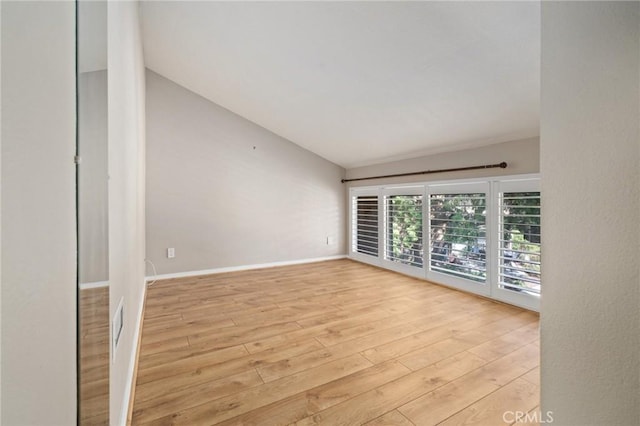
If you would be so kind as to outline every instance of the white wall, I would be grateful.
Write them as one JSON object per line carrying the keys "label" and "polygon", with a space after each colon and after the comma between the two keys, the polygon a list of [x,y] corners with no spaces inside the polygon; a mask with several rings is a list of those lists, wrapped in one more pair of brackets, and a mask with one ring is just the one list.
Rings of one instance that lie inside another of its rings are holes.
{"label": "white wall", "polygon": [[508,162],[508,167],[504,169],[497,168],[459,172],[451,172],[426,175],[358,181],[349,183],[350,187],[399,183],[420,182],[478,177],[485,177],[531,173],[539,173],[539,138],[530,138],[466,150],[436,154],[417,158],[348,169],[346,173],[346,178],[354,178],[414,172],[430,170],[454,168]]}
{"label": "white wall", "polygon": [[2,425],[70,425],[76,422],[76,265],[75,170],[73,160],[75,149],[75,15],[73,2],[2,2],[2,205],[2,384]]}
{"label": "white wall", "polygon": [[79,168],[78,190],[79,254],[79,284],[108,281],[108,181],[107,158],[108,154],[107,137],[107,70],[82,73],[78,75],[78,123],[79,143],[78,152],[82,159]]}
{"label": "white wall", "polygon": [[[1,263],[2,255],[2,251],[1,247],[2,235],[2,186],[0,180],[0,383],[2,383],[2,340],[1,332],[2,318],[2,261]],[[0,2],[0,82],[2,79],[2,38],[1,24],[2,20],[2,2]],[[0,177],[2,172],[2,131],[0,130]],[[0,424],[2,417],[2,387],[0,384]],[[2,128],[2,113],[1,100],[0,103],[0,129]],[[2,85],[0,84],[0,100],[2,97]]]}
{"label": "white wall", "polygon": [[543,294],[541,310],[541,402],[543,411],[553,411],[554,425],[640,425],[640,332],[639,266],[640,205],[639,182],[640,161],[639,106],[640,84],[640,2],[542,2],[541,166],[543,201]]}
{"label": "white wall", "polygon": [[124,299],[124,326],[120,344],[110,371],[110,418],[112,424],[124,424],[128,407],[131,382],[135,360],[133,356],[137,343],[137,323],[144,294],[145,212],[145,181],[145,78],[137,2],[108,2],[108,88],[109,104],[108,108],[109,154],[109,260],[110,310],[112,318],[121,299]]}
{"label": "white wall", "polygon": [[[344,169],[306,150],[152,72],[147,73],[147,256],[156,264],[158,274],[162,274],[331,256],[345,254],[345,205],[344,188],[340,181],[344,174]],[[176,248],[176,257],[168,260],[165,252],[168,247]],[[333,243],[327,244],[327,237],[332,238]]]}

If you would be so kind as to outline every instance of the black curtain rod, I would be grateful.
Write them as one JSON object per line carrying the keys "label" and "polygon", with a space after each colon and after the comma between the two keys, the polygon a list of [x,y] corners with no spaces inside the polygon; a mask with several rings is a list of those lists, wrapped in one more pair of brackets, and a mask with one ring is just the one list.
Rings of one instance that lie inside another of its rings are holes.
{"label": "black curtain rod", "polygon": [[365,180],[376,179],[399,177],[419,175],[433,174],[438,173],[453,172],[473,170],[495,168],[507,168],[507,162],[500,162],[502,163],[485,165],[455,168],[432,170],[428,170],[424,171],[395,174],[374,176],[369,177],[346,179],[341,180],[342,183]]}

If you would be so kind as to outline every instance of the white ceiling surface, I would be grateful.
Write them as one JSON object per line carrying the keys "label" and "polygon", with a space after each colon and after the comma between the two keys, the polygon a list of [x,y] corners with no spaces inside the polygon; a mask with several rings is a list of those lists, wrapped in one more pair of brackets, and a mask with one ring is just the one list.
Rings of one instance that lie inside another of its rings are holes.
{"label": "white ceiling surface", "polygon": [[539,110],[540,6],[538,2],[251,2],[143,2],[143,30],[145,57],[147,67],[210,100],[325,158],[347,168],[535,136],[539,135]]}

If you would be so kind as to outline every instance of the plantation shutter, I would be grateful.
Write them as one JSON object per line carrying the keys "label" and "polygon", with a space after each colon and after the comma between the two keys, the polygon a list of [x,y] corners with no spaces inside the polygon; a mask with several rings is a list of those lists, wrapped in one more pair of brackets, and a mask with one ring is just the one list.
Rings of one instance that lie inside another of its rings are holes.
{"label": "plantation shutter", "polygon": [[366,255],[378,257],[378,241],[379,237],[378,226],[378,196],[374,195],[367,195],[353,197],[352,216],[352,226],[353,232],[352,245],[353,243],[352,251]]}
{"label": "plantation shutter", "polygon": [[486,193],[431,193],[429,206],[430,222],[429,226],[430,238],[430,259],[429,270],[477,282],[485,282],[487,274],[486,255],[487,246],[486,241]]}
{"label": "plantation shutter", "polygon": [[386,226],[385,253],[385,259],[394,262],[405,264],[410,266],[419,267],[423,267],[423,228],[422,207],[423,195],[389,195],[385,197],[385,222]]}
{"label": "plantation shutter", "polygon": [[500,232],[499,247],[499,287],[508,290],[539,295],[541,286],[541,249],[540,192],[501,192],[499,199],[499,228]]}

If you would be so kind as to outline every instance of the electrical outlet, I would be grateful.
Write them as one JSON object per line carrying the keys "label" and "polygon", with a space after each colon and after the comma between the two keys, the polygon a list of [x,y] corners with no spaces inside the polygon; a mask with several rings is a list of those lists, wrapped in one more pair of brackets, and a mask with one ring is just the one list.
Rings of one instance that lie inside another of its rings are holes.
{"label": "electrical outlet", "polygon": [[334,244],[334,238],[330,236],[327,236],[326,239],[326,243],[327,245],[331,245]]}
{"label": "electrical outlet", "polygon": [[175,258],[175,248],[167,248],[167,258]]}

